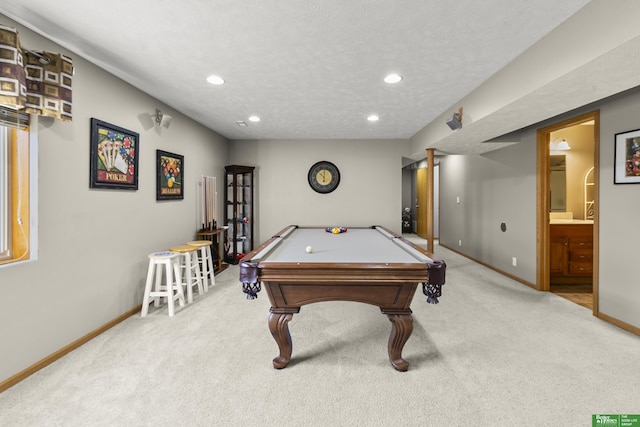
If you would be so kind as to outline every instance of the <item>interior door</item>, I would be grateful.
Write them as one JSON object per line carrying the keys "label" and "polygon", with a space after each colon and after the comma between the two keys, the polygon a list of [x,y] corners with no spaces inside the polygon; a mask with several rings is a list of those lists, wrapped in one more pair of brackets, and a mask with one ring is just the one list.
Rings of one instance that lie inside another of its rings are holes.
{"label": "interior door", "polygon": [[416,170],[416,209],[417,231],[417,236],[427,239],[427,208],[428,204],[427,200],[428,196],[427,179],[427,168],[421,168]]}

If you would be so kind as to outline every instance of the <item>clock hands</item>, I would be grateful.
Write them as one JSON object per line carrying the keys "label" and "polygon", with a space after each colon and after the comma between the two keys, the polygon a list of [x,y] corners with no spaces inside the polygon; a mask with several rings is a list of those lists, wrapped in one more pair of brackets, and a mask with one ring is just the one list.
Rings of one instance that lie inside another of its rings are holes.
{"label": "clock hands", "polygon": [[330,193],[338,186],[340,179],[340,173],[336,166],[329,162],[325,161],[321,161],[313,165],[309,171],[308,178],[309,184],[317,193]]}
{"label": "clock hands", "polygon": [[333,180],[333,176],[332,176],[331,172],[325,169],[321,169],[316,173],[316,177],[315,178],[317,182],[322,184],[325,185]]}

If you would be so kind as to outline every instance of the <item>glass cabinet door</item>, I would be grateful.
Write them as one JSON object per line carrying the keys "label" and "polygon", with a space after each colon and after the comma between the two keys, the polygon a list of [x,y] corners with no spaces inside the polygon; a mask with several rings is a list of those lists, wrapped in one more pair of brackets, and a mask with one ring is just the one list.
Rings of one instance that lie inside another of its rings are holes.
{"label": "glass cabinet door", "polygon": [[225,222],[228,227],[229,244],[226,250],[226,256],[227,262],[235,264],[247,253],[253,249],[253,225],[254,221],[253,210],[253,176],[254,167],[249,166],[232,165],[224,167],[226,171],[225,178]]}

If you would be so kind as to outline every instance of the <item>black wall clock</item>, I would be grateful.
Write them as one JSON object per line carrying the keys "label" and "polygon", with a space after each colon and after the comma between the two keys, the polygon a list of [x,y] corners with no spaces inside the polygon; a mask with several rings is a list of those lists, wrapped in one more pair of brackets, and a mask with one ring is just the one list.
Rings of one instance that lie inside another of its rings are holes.
{"label": "black wall clock", "polygon": [[340,173],[337,167],[333,163],[326,161],[319,161],[311,167],[308,173],[308,182],[312,189],[319,193],[327,194],[333,191],[338,187],[340,180]]}

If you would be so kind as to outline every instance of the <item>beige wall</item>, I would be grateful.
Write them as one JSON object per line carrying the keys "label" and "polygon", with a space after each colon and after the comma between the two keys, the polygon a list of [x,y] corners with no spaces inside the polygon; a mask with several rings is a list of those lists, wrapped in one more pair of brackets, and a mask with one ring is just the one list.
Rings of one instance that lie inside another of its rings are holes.
{"label": "beige wall", "polygon": [[[639,185],[613,185],[614,143],[615,134],[640,128],[636,113],[640,107],[640,87],[597,104],[544,122],[535,127],[523,130],[520,143],[482,156],[445,156],[441,159],[440,176],[440,242],[470,256],[531,283],[536,282],[536,204],[535,153],[536,129],[591,111],[600,109],[600,167],[597,173],[599,177],[599,312],[640,329],[640,291],[635,264],[637,234],[635,226],[640,208]],[[507,223],[507,232],[501,232],[498,225],[502,222]],[[517,268],[511,265],[512,256],[518,257]],[[456,196],[462,196],[460,205],[455,202]],[[580,156],[577,149],[573,155]]]}
{"label": "beige wall", "polygon": [[[484,155],[462,156],[443,156],[440,160],[440,244],[444,245],[532,283],[536,281],[536,235],[535,216],[536,202],[535,135],[522,138],[523,142]],[[517,267],[512,266],[512,257],[517,257]],[[506,231],[500,230],[503,222],[506,226]]]}
{"label": "beige wall", "polygon": [[637,242],[640,234],[637,230],[638,214],[640,210],[640,185],[617,185],[613,183],[614,147],[615,134],[640,128],[637,112],[640,108],[640,88],[617,98],[601,106],[600,144],[599,197],[600,238],[599,253],[600,258],[599,287],[600,291],[599,306],[601,312],[640,328],[640,283],[637,270],[638,257]]}
{"label": "beige wall", "polygon": [[[38,260],[0,268],[0,292],[4,306],[0,312],[0,380],[4,380],[135,307],[141,303],[148,253],[193,239],[196,231],[196,180],[203,174],[222,177],[228,154],[227,140],[80,58],[3,17],[2,22],[18,28],[22,43],[30,48],[66,53],[74,59],[75,72],[73,84],[73,122],[67,123],[45,118],[39,120],[39,156],[38,229],[39,247]],[[140,134],[139,191],[122,191],[89,189],[90,120],[92,116]],[[156,202],[155,160],[157,148],[185,156],[185,198],[181,201]],[[157,107],[174,117],[169,129],[146,128]]]}
{"label": "beige wall", "polygon": [[[312,140],[270,140],[266,141],[231,141],[230,146],[230,163],[256,166],[257,223],[256,242],[262,242],[287,225],[354,226],[383,225],[396,232],[401,232],[402,188],[402,156],[406,155],[408,148],[408,140],[324,140],[320,142]],[[341,179],[338,189],[328,194],[319,194],[311,189],[307,180],[307,174],[311,165],[320,160],[332,161],[340,169]]]}

